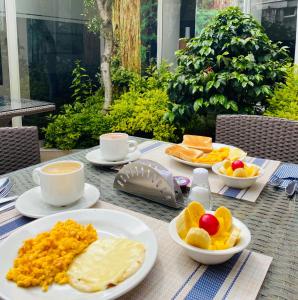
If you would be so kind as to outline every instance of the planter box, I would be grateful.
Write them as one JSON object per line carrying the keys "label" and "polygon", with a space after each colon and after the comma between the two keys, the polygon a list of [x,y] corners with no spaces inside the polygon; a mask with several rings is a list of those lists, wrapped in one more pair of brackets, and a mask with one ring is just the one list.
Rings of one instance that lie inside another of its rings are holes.
{"label": "planter box", "polygon": [[51,149],[42,147],[40,147],[40,152],[41,162],[43,162],[54,159],[74,153],[81,151],[82,149],[64,150],[54,149],[56,148]]}

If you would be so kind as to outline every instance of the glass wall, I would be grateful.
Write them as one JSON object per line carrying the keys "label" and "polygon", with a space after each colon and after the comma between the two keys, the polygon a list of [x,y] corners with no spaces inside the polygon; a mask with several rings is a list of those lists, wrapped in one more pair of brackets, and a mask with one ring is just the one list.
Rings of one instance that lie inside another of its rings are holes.
{"label": "glass wall", "polygon": [[190,38],[195,36],[195,32],[196,6],[196,0],[190,0],[186,1],[182,1],[181,3],[180,16],[180,38]]}
{"label": "glass wall", "polygon": [[[0,55],[0,96],[10,96],[9,80],[8,61],[7,40],[6,26],[5,9],[5,2],[4,0],[0,0]],[[0,106],[1,104],[1,97],[0,99]]]}
{"label": "glass wall", "polygon": [[[79,0],[53,0],[49,1],[39,0],[16,0],[16,5],[19,49],[19,57],[21,88],[21,97],[52,102],[56,103],[56,113],[64,104],[72,102],[71,96],[72,92],[70,88],[72,77],[72,72],[76,60],[80,60],[92,77],[98,71],[100,62],[100,37],[88,32],[85,23],[83,1]],[[46,118],[40,115],[25,117],[23,123],[26,125],[35,125],[42,127],[46,125]]]}
{"label": "glass wall", "polygon": [[196,0],[196,35],[200,34],[201,30],[203,29],[213,16],[215,16],[218,12],[219,11],[227,7],[232,6],[239,6],[243,11],[243,0]]}
{"label": "glass wall", "polygon": [[88,32],[85,25],[85,20],[83,16],[83,1],[77,0],[66,0],[62,1],[56,0],[47,1],[39,0],[16,0],[19,49],[20,71],[21,80],[23,87],[21,97],[55,102],[58,108],[65,103],[71,102],[71,92],[70,87],[72,78],[71,74],[76,60],[81,60],[83,65],[93,74],[98,70],[100,59],[100,44],[99,37]]}
{"label": "glass wall", "polygon": [[292,56],[294,59],[295,52],[297,17],[297,0],[271,0],[267,1],[263,0],[251,0],[251,14],[261,23],[269,37],[274,41],[281,41],[283,45],[285,45],[289,47]]}
{"label": "glass wall", "polygon": [[156,62],[157,50],[157,14],[158,0],[141,0],[141,51],[142,67],[143,71],[151,62]]}
{"label": "glass wall", "polygon": [[[165,60],[171,63],[175,63],[175,52],[178,48],[178,38],[189,38],[199,35],[202,30],[210,20],[214,16],[218,13],[218,11],[230,6],[238,6],[241,10],[252,14],[263,26],[270,39],[276,42],[279,41],[284,45],[289,47],[291,56],[294,58],[296,53],[296,64],[298,61],[298,47],[296,42],[297,32],[297,0],[163,0],[159,2],[158,10],[161,12],[158,16],[159,31],[158,38],[158,61]],[[186,43],[182,41],[179,47],[184,47]]]}

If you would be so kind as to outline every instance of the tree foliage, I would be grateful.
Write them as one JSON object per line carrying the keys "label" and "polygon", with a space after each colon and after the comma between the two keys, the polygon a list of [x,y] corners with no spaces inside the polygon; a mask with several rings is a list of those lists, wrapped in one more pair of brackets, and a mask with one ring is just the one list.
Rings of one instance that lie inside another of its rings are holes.
{"label": "tree foliage", "polygon": [[279,43],[273,43],[268,37],[261,26],[249,15],[243,14],[239,8],[230,7],[219,13],[201,33],[199,37],[194,38],[188,43],[186,48],[177,52],[178,66],[170,85],[169,94],[172,101],[171,110],[166,116],[169,120],[183,123],[196,113],[201,115],[233,112],[246,113],[259,113],[267,104],[267,98],[271,96],[276,83],[283,81],[286,70],[286,66],[290,59],[286,47],[281,47]]}

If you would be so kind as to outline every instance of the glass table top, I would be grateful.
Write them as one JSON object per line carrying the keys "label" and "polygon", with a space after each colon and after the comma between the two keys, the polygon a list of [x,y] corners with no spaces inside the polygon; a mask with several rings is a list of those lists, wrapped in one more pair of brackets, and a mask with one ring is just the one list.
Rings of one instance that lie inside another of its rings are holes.
{"label": "glass table top", "polygon": [[13,102],[9,97],[0,96],[0,113],[2,112],[6,112],[24,109],[37,108],[39,107],[53,105],[54,108],[55,104],[50,102],[35,100],[25,99],[21,99],[18,101]]}

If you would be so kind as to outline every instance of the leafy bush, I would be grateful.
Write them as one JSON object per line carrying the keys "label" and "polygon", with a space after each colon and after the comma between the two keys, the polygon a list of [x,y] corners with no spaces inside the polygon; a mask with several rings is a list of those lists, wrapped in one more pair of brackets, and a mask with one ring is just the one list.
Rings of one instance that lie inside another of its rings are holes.
{"label": "leafy bush", "polygon": [[85,68],[81,66],[81,63],[78,59],[75,63],[75,67],[72,72],[73,80],[72,79],[72,84],[70,87],[73,91],[73,93],[71,97],[77,102],[83,102],[87,97],[92,96],[93,92],[93,90],[95,87],[91,80],[90,76],[87,73]]}
{"label": "leafy bush", "polygon": [[[175,140],[176,127],[163,120],[163,116],[168,110],[169,100],[166,92],[171,76],[168,66],[164,64],[159,68],[155,66],[148,68],[144,77],[124,69],[117,65],[117,61],[114,61],[113,66],[114,71],[112,76],[115,93],[119,98],[111,108],[110,114],[104,115],[102,112],[103,100],[103,94],[101,88],[92,96],[84,92],[90,90],[83,84],[82,86],[79,74],[84,73],[80,66],[77,66],[78,70],[74,72],[75,78],[73,82],[72,88],[77,91],[74,95],[75,101],[73,105],[65,105],[63,111],[58,115],[50,116],[50,123],[45,130],[45,146],[49,148],[57,148],[65,150],[90,147],[98,144],[98,138],[101,134],[112,131],[122,131],[135,135],[165,140]],[[87,79],[84,75],[83,80]]]}
{"label": "leafy bush", "polygon": [[176,129],[175,126],[171,125],[167,122],[162,120],[164,114],[168,111],[169,100],[166,92],[158,89],[153,89],[142,92],[133,90],[122,95],[119,100],[116,100],[112,107],[108,116],[112,131],[123,131],[131,135],[135,135],[169,141],[175,141],[176,137],[175,133]]}
{"label": "leafy bush", "polygon": [[269,101],[269,106],[265,113],[266,115],[295,120],[298,120],[298,66],[290,68],[287,74],[286,80],[285,84],[281,83],[275,88],[273,97]]}
{"label": "leafy bush", "polygon": [[113,98],[115,99],[119,98],[122,94],[128,91],[130,86],[131,82],[134,82],[140,76],[136,73],[128,70],[121,66],[120,60],[118,56],[115,56],[112,61],[111,67],[113,90]]}
{"label": "leafy bush", "polygon": [[188,43],[186,48],[177,52],[178,66],[170,85],[169,94],[170,99],[175,102],[171,105],[171,112],[165,116],[169,120],[186,124],[196,113],[200,115],[237,112],[242,113],[259,113],[267,103],[266,99],[271,96],[275,83],[283,81],[287,63],[290,59],[286,47],[282,47],[277,43],[273,43],[264,32],[263,28],[250,16],[242,13],[239,8],[230,7],[221,12],[204,28],[199,37],[193,39]]}
{"label": "leafy bush", "polygon": [[72,105],[65,105],[61,114],[57,115],[53,115],[49,117],[51,122],[44,131],[45,133],[45,147],[50,148],[56,148],[65,150],[69,150],[75,148],[87,148],[98,144],[98,139],[99,135],[108,132],[110,127],[107,118],[102,114],[103,98],[99,91],[92,96],[87,98],[84,103],[76,102]]}

